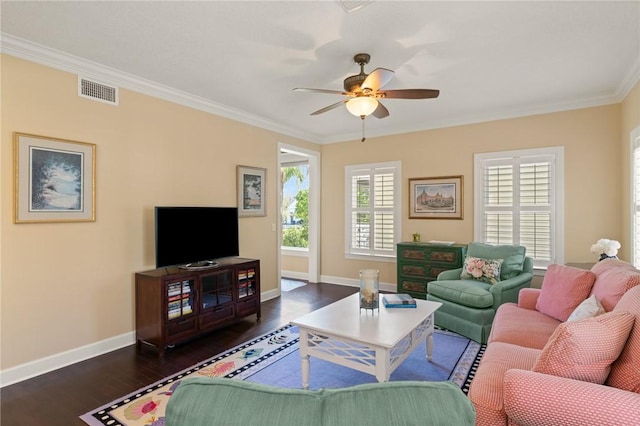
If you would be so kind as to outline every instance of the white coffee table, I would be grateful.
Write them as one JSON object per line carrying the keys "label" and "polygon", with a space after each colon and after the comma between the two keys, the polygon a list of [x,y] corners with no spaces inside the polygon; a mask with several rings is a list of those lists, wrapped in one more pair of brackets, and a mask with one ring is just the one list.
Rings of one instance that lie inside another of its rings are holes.
{"label": "white coffee table", "polygon": [[380,382],[388,381],[391,374],[421,342],[426,341],[427,358],[430,362],[433,348],[434,313],[442,304],[437,302],[416,299],[417,308],[386,308],[380,302],[380,308],[374,311],[359,309],[359,294],[357,293],[298,318],[290,323],[299,327],[302,383],[304,389],[309,389],[310,355],[318,358],[373,375]]}

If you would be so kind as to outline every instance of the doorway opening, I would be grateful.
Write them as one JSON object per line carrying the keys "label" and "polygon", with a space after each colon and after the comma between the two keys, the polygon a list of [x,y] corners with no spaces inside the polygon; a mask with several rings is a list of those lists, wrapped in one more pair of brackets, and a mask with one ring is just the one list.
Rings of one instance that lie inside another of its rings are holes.
{"label": "doorway opening", "polygon": [[282,277],[315,283],[319,282],[319,231],[320,153],[318,152],[279,143],[278,148],[278,169],[280,173],[280,181],[278,187],[278,239],[279,245],[278,258],[279,282],[282,287]]}

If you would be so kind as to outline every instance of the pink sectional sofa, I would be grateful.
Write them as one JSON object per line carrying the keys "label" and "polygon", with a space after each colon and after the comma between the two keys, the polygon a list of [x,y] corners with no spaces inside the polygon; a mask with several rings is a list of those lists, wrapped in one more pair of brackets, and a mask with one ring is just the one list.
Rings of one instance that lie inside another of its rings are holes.
{"label": "pink sectional sofa", "polygon": [[[541,289],[526,288],[520,291],[518,303],[506,303],[497,310],[486,350],[469,391],[469,397],[477,411],[476,425],[640,425],[640,284],[640,272],[629,264],[616,259],[608,259],[595,264],[591,271],[559,265],[551,265],[545,275]],[[599,312],[584,313],[597,308]]]}

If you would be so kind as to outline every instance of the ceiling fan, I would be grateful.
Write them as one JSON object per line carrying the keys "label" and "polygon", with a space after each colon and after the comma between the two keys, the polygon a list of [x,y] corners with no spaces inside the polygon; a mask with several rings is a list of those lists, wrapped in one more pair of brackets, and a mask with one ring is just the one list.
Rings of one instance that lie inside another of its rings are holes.
{"label": "ceiling fan", "polygon": [[360,73],[346,78],[343,85],[345,91],[307,88],[294,88],[293,91],[304,91],[308,92],[343,95],[347,98],[313,112],[309,115],[318,115],[336,108],[344,104],[350,113],[360,117],[363,121],[363,134],[364,132],[364,118],[370,114],[379,119],[389,116],[389,111],[379,100],[384,98],[395,99],[422,99],[437,98],[440,90],[426,89],[411,89],[379,90],[384,86],[394,77],[394,71],[383,68],[377,68],[369,74],[364,73],[364,66],[370,62],[370,54],[360,53],[354,56],[354,62],[360,65]]}

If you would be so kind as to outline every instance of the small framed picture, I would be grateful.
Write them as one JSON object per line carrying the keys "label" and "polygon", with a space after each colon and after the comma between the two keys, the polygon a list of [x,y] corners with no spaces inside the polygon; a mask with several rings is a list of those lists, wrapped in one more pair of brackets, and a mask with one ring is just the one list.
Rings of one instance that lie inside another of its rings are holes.
{"label": "small framed picture", "polygon": [[266,169],[247,166],[237,166],[237,191],[238,213],[238,217],[266,216],[265,204],[266,196]]}
{"label": "small framed picture", "polygon": [[446,176],[444,177],[435,177],[409,178],[409,219],[463,219],[463,176]]}
{"label": "small framed picture", "polygon": [[59,222],[72,222],[95,221],[95,191],[96,145],[88,143],[15,132],[14,137],[14,167],[15,173],[14,192],[15,206],[14,223]]}

